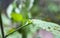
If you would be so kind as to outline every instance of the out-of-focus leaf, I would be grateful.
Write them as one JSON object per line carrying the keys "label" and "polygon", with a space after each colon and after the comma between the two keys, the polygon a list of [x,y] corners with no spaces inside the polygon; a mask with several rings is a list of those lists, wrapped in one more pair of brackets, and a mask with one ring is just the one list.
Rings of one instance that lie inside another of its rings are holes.
{"label": "out-of-focus leaf", "polygon": [[13,13],[12,12],[11,17],[12,19],[16,21],[23,21],[24,18],[23,17],[21,14]]}
{"label": "out-of-focus leaf", "polygon": [[36,6],[33,6],[32,10],[31,8],[32,13],[38,13],[39,9],[38,6],[34,5]]}
{"label": "out-of-focus leaf", "polygon": [[48,7],[48,11],[49,9],[52,13],[53,12],[57,13],[59,10],[58,6],[55,4],[49,4]]}
{"label": "out-of-focus leaf", "polygon": [[17,32],[16,32],[11,35],[6,38],[22,38],[22,35]]}
{"label": "out-of-focus leaf", "polygon": [[26,0],[25,4],[26,8],[28,8],[30,3],[30,0]]}
{"label": "out-of-focus leaf", "polygon": [[[32,23],[34,23],[27,26],[29,28],[25,28],[27,31],[26,32],[30,33],[34,33],[39,29],[46,29],[44,30],[49,31],[53,34],[57,36],[60,35],[60,31],[58,30],[60,30],[60,26],[57,24],[49,22],[47,22],[40,20],[32,19]],[[28,31],[28,30],[29,30],[30,31]]]}
{"label": "out-of-focus leaf", "polygon": [[8,25],[8,27],[11,23],[11,20],[7,18],[5,14],[2,14],[2,19],[3,25]]}

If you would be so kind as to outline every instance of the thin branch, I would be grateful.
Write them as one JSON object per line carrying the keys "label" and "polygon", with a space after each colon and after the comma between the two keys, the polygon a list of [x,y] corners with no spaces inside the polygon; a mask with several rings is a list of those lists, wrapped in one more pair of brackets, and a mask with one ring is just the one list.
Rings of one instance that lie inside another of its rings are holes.
{"label": "thin branch", "polygon": [[5,36],[6,37],[7,37],[20,29],[32,23],[28,23],[28,24],[22,26],[17,28],[17,29],[10,33]]}
{"label": "thin branch", "polygon": [[4,30],[2,22],[2,16],[1,18],[2,8],[2,1],[4,0],[1,0],[0,3],[0,26],[1,30],[2,38],[4,38]]}

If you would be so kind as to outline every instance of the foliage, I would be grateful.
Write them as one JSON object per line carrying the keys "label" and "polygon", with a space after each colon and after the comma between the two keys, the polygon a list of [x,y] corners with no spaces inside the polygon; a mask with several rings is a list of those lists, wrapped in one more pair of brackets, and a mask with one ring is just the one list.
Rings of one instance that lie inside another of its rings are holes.
{"label": "foliage", "polygon": [[[60,31],[60,26],[57,24],[49,22],[46,22],[41,20],[35,19],[33,19],[31,20],[33,24],[28,25],[29,31],[27,28],[24,30],[27,30],[26,33],[28,32],[29,35],[31,32],[31,38],[33,33],[34,33],[39,29],[46,29],[46,31],[48,31],[52,32],[52,34],[56,35],[54,37],[58,38],[57,37],[59,38],[60,36],[59,37],[60,33],[59,29]],[[10,38],[16,37],[21,38],[18,36],[21,36],[17,33],[19,32],[16,32],[11,35],[7,37]],[[6,31],[6,30],[5,29],[5,31]],[[57,35],[57,33],[58,33],[58,34]],[[15,35],[15,36],[14,37],[14,35]]]}
{"label": "foliage", "polygon": [[[56,36],[56,38],[58,37],[58,38],[60,37],[60,26],[58,24],[52,23],[51,22],[46,22],[46,21],[38,20],[38,19],[29,19],[29,15],[28,15],[28,12],[30,14],[30,12],[33,13],[33,14],[36,13],[37,14],[39,11],[38,5],[36,5],[37,3],[36,0],[35,0],[34,6],[33,6],[33,2],[31,2],[32,0],[26,0],[24,1],[24,0],[23,1],[21,0],[22,3],[19,4],[22,6],[21,9],[18,7],[19,5],[18,4],[16,4],[16,2],[13,2],[12,6],[14,7],[11,14],[10,14],[11,15],[11,19],[14,24],[15,21],[17,24],[19,21],[20,25],[19,26],[22,27],[22,28],[19,29],[17,32],[15,32],[11,35],[6,38],[20,38],[20,34],[22,34],[22,36],[23,38],[27,38],[28,37],[28,34],[31,34],[31,37],[32,37],[33,33],[35,33],[38,29],[45,29],[46,31],[49,31]],[[58,9],[58,6],[55,5],[55,4],[49,4],[48,8],[50,11],[53,11],[53,12],[58,12],[59,9]],[[5,32],[7,31],[7,33],[6,34],[8,34],[14,31],[15,29],[17,29],[17,28],[12,28],[12,29],[9,29],[9,31],[6,30],[6,29],[4,29],[5,30]],[[19,10],[21,12],[17,13],[15,10],[16,8],[19,8],[20,10]],[[27,26],[23,27],[24,25],[27,25]],[[13,35],[16,35],[13,37]],[[23,35],[25,35],[24,37]],[[31,8],[33,8],[31,9]],[[36,4],[35,3],[36,3]],[[32,6],[33,6],[33,7]],[[17,25],[18,26],[18,25]],[[58,36],[59,35],[59,36]],[[26,36],[26,37],[25,37]]]}
{"label": "foliage", "polygon": [[23,17],[21,14],[13,13],[12,12],[11,17],[14,21],[23,21],[24,18]]}

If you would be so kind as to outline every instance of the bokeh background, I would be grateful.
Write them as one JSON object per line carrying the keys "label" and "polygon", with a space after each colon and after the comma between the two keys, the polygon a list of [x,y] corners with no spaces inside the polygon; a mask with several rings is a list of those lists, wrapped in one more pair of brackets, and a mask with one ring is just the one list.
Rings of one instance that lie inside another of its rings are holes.
{"label": "bokeh background", "polygon": [[[28,20],[28,19],[39,19],[40,20],[46,21],[47,23],[46,23],[46,26],[48,22],[54,23],[60,25],[60,0],[0,0],[1,3],[0,3],[1,6],[0,8],[1,8],[1,13],[0,13],[2,17],[2,22],[3,22],[4,29],[5,29],[4,32],[5,32],[5,35],[12,32],[19,27],[19,25],[23,25],[26,22],[26,20]],[[21,34],[18,33],[18,32],[15,32],[15,33],[11,34],[12,37],[7,37],[7,38],[21,38]],[[48,34],[48,32],[47,33],[44,30],[41,30],[44,33]],[[50,38],[53,38],[53,34],[51,34]],[[60,38],[59,36],[54,37],[54,38]],[[23,21],[23,23],[20,22],[20,21]],[[40,34],[36,34],[36,36]],[[13,13],[12,16],[11,13]],[[14,14],[14,13],[17,13],[17,14]],[[22,15],[19,15],[19,14],[22,14]],[[29,38],[29,37],[32,38],[30,36],[28,37]],[[45,38],[44,36],[42,38]],[[49,38],[49,37],[46,37],[46,38]],[[18,16],[20,16],[19,18]],[[24,17],[23,19],[22,17]],[[53,28],[53,27],[50,27]],[[1,32],[1,29],[0,32]],[[16,15],[14,16],[14,15]],[[15,16],[17,16],[15,17]],[[17,18],[16,17],[17,17]],[[17,21],[18,21],[18,22]],[[33,30],[33,29],[32,30]],[[44,31],[44,32],[43,31]],[[39,33],[39,32],[38,32]],[[1,34],[1,33],[0,33]],[[40,33],[41,34],[41,33]],[[16,34],[16,35],[15,35]],[[43,34],[44,35],[44,34]],[[16,37],[15,36],[16,36]],[[1,37],[0,37],[1,38]],[[24,37],[23,37],[24,38]],[[35,37],[34,37],[35,38]],[[39,38],[39,37],[38,38]]]}

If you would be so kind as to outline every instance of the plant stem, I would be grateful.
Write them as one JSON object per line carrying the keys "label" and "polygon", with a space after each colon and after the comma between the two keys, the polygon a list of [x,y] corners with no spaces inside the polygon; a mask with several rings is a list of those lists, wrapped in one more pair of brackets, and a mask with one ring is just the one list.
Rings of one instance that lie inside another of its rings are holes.
{"label": "plant stem", "polygon": [[6,38],[4,36],[4,31],[2,21],[1,12],[2,14],[2,1],[4,0],[1,0],[0,3],[0,26],[1,30],[2,38]]}
{"label": "plant stem", "polygon": [[[26,25],[21,26],[20,28],[20,25],[17,29],[10,33],[5,36],[6,37],[7,37],[15,32],[19,30],[20,31],[21,31],[21,27],[22,28],[29,25],[30,24],[33,24],[31,23],[30,23]],[[24,34],[23,35],[24,37]]]}
{"label": "plant stem", "polygon": [[25,31],[22,35],[22,38],[27,38],[27,33]]}

